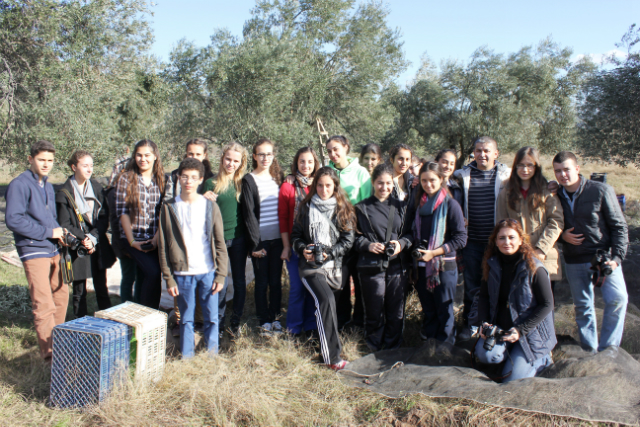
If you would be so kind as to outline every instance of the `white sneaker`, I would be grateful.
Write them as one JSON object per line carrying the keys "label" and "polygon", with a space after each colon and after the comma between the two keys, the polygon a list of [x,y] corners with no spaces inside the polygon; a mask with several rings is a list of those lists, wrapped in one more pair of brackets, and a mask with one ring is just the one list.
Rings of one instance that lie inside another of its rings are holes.
{"label": "white sneaker", "polygon": [[279,334],[283,333],[283,328],[280,322],[276,320],[271,324],[272,332],[275,334]]}
{"label": "white sneaker", "polygon": [[270,337],[273,336],[272,324],[270,323],[265,323],[259,327],[263,330],[260,332],[260,336],[266,337]]}

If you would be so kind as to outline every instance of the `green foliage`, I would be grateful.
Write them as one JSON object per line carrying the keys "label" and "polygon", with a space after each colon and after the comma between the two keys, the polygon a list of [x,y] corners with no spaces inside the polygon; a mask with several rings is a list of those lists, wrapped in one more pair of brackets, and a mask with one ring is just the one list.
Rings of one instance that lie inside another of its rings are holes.
{"label": "green foliage", "polygon": [[404,93],[398,93],[391,102],[398,111],[396,123],[384,140],[388,146],[401,141],[417,145],[430,152],[446,147],[456,148],[461,155],[460,165],[472,150],[471,144],[474,139],[483,135],[489,135],[498,141],[500,149],[509,152],[526,145],[538,146],[545,153],[568,147],[573,143],[576,115],[573,99],[586,75],[593,67],[589,62],[584,61],[573,64],[570,60],[571,50],[560,48],[549,40],[545,40],[535,49],[527,46],[518,52],[505,57],[486,48],[477,49],[467,64],[456,61],[445,62],[438,73],[429,61],[425,59],[414,84]]}
{"label": "green foliage", "polygon": [[618,47],[626,47],[628,55],[623,61],[612,58],[615,68],[611,70],[603,70],[597,73],[584,85],[583,100],[580,109],[582,122],[579,128],[579,146],[581,154],[587,157],[593,157],[616,162],[622,165],[633,164],[640,167],[640,53],[634,50],[640,39],[640,29],[633,24],[623,38]]}
{"label": "green foliage", "polygon": [[277,143],[282,157],[287,163],[297,148],[317,140],[316,118],[322,118],[329,133],[347,134],[358,144],[380,140],[392,122],[392,113],[379,101],[382,93],[405,66],[398,32],[388,28],[385,20],[388,12],[378,3],[365,3],[354,8],[355,1],[329,0],[313,0],[301,1],[288,0],[284,1],[258,1],[251,18],[245,25],[242,40],[219,30],[213,35],[209,46],[200,49],[183,40],[172,53],[171,64],[166,73],[167,80],[177,85],[180,90],[174,116],[170,118],[174,138],[182,140],[198,135],[223,142],[235,139],[248,145],[261,136],[270,138]]}
{"label": "green foliage", "polygon": [[165,85],[156,75],[157,65],[146,55],[153,37],[148,25],[142,18],[147,11],[147,4],[144,0],[58,1],[12,0],[1,2],[0,10],[0,155],[17,165],[24,165],[29,146],[38,139],[49,139],[57,146],[60,161],[66,159],[74,149],[90,147],[99,165],[114,158],[114,149],[134,139],[153,136],[157,127],[151,119],[162,108]]}

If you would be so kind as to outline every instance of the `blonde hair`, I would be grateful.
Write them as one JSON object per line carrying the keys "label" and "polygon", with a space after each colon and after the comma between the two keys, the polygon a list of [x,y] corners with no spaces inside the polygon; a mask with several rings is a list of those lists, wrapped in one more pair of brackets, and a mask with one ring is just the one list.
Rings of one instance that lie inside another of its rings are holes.
{"label": "blonde hair", "polygon": [[248,152],[242,145],[236,142],[232,142],[223,147],[220,162],[219,171],[215,178],[215,186],[214,191],[216,194],[220,194],[228,189],[232,181],[224,168],[223,163],[226,153],[231,150],[235,151],[241,154],[241,162],[233,177],[233,181],[236,191],[236,199],[239,201],[242,185],[242,179],[246,172],[248,161]]}

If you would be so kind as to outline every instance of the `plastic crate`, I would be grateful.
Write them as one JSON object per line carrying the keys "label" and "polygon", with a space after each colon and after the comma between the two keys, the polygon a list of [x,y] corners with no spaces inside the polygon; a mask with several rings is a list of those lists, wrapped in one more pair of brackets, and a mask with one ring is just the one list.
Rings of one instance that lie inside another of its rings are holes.
{"label": "plastic crate", "polygon": [[135,380],[148,380],[159,381],[162,377],[165,364],[166,352],[167,313],[130,302],[127,302],[105,310],[94,313],[96,317],[113,320],[134,327],[133,339],[131,343],[131,362],[135,364]]}
{"label": "plastic crate", "polygon": [[51,405],[61,408],[81,408],[102,402],[114,385],[126,378],[130,349],[130,341],[132,334],[132,328],[122,323],[90,317],[83,317],[54,327],[52,336],[53,344],[50,396]]}

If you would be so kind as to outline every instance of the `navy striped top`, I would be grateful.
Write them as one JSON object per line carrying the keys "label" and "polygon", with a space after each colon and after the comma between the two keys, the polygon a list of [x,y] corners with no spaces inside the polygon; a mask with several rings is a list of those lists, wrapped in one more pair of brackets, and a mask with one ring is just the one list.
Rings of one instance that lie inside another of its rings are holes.
{"label": "navy striped top", "polygon": [[497,166],[488,171],[482,171],[472,166],[470,168],[470,181],[468,193],[468,240],[478,242],[486,243],[493,230],[495,221],[495,202],[496,198],[495,189],[495,185],[497,177]]}

